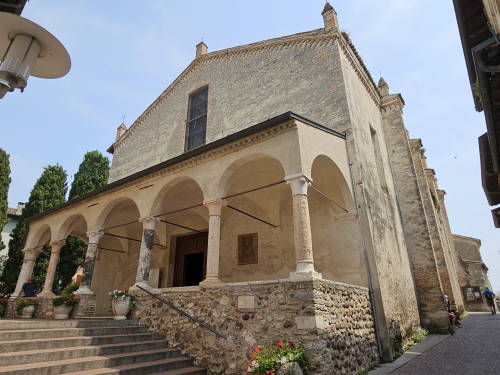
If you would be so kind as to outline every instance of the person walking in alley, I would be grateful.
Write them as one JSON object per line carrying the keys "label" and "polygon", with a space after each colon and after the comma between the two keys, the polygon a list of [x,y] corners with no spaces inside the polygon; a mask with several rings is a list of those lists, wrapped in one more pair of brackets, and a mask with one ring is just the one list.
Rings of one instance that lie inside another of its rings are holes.
{"label": "person walking in alley", "polygon": [[486,300],[487,304],[490,309],[492,315],[495,315],[496,313],[495,298],[495,294],[488,288],[487,288],[483,291],[482,295],[483,294]]}

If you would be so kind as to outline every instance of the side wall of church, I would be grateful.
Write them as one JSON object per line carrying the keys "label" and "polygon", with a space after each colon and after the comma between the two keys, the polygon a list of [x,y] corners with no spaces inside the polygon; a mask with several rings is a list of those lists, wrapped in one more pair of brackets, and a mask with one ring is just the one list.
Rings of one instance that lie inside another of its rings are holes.
{"label": "side wall of church", "polygon": [[360,181],[354,181],[354,185],[361,184],[365,199],[370,223],[371,239],[375,256],[376,270],[387,322],[392,340],[396,347],[408,338],[420,325],[414,286],[396,196],[383,132],[381,114],[378,104],[372,99],[344,50],[340,53],[350,115],[350,125],[355,146],[348,150],[353,166]]}
{"label": "side wall of church", "polygon": [[155,108],[148,117],[127,136],[124,142],[115,148],[109,182],[114,181],[184,153],[184,144],[189,95],[198,89],[208,85],[208,108],[206,144],[288,111],[292,111],[333,129],[339,130],[348,117],[347,109],[342,103],[342,76],[337,73],[339,68],[337,50],[333,47],[333,37],[317,41],[304,41],[283,46],[277,46],[202,60],[175,88],[172,93]]}

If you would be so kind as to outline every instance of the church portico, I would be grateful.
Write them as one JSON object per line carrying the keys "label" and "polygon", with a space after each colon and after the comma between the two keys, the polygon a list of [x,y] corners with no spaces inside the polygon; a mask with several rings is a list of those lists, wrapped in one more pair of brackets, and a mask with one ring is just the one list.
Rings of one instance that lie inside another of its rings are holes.
{"label": "church portico", "polygon": [[[359,254],[358,243],[351,238],[358,229],[349,184],[347,158],[343,136],[316,124],[310,124],[286,114],[247,130],[243,134],[230,136],[226,142],[201,147],[177,162],[168,162],[144,175],[113,183],[111,187],[76,200],[32,220],[26,249],[36,248],[48,242],[59,244],[69,235],[80,237],[88,244],[83,277],[78,293],[96,306],[77,314],[109,314],[109,292],[115,289],[133,289],[137,286],[157,289],[196,285],[204,287],[218,287],[230,283],[284,279],[302,281],[325,278],[365,286],[364,266],[358,256],[355,261],[345,262],[345,253]],[[301,146],[305,135],[318,138],[315,146],[310,148]],[[19,280],[21,286],[32,271],[29,260]],[[50,282],[47,278],[43,295],[49,296]],[[57,264],[57,246],[50,265]],[[315,263],[316,254],[321,258],[321,264]],[[317,254],[314,241],[319,241]],[[53,279],[53,272],[47,272],[48,277]]]}

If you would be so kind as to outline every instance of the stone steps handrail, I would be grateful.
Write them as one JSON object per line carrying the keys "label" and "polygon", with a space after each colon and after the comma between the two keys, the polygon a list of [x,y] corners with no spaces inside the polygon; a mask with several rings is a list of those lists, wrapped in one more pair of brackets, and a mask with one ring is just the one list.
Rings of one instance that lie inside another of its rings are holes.
{"label": "stone steps handrail", "polygon": [[195,317],[189,314],[176,306],[171,302],[159,296],[152,293],[141,286],[137,285],[137,289],[138,288],[159,301],[166,305],[173,310],[193,321],[202,327],[210,331],[220,338],[227,339],[227,337],[210,326],[202,320]]}

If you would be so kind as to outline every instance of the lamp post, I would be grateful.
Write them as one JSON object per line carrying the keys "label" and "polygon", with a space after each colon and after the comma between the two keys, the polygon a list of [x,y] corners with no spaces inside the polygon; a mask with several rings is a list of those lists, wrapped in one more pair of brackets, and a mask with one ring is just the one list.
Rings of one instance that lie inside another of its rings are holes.
{"label": "lamp post", "polygon": [[12,92],[17,88],[22,92],[26,86],[30,75],[42,78],[57,78],[65,75],[70,71],[71,60],[64,46],[50,33],[36,23],[14,14],[4,12],[0,12],[0,98],[4,97],[7,92]]}

